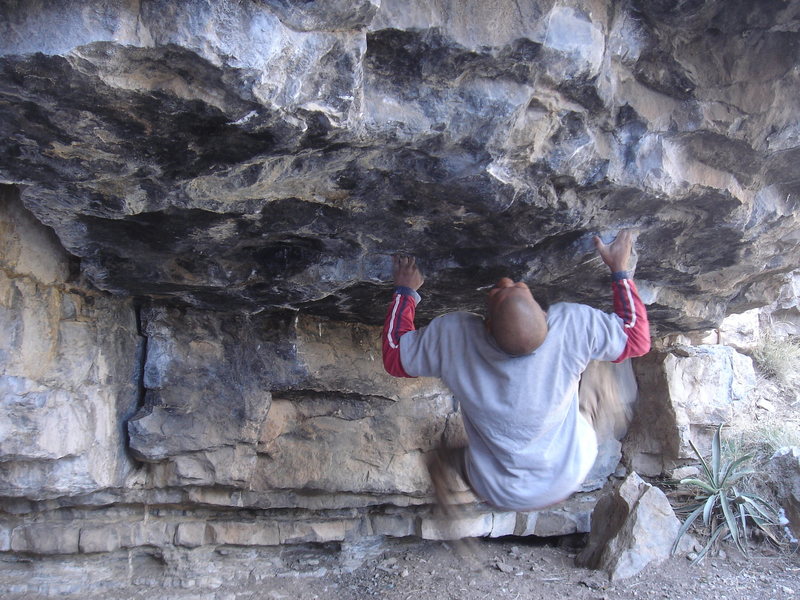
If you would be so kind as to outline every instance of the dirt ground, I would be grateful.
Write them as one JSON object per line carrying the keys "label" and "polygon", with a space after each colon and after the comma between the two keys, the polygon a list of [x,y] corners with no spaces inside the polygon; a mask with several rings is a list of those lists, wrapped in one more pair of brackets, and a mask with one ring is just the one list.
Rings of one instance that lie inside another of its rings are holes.
{"label": "dirt ground", "polygon": [[472,540],[469,549],[449,542],[419,542],[397,543],[351,573],[331,576],[286,578],[265,582],[261,589],[235,596],[236,600],[330,598],[345,600],[376,598],[392,600],[444,599],[477,600],[506,599],[516,600],[564,598],[602,600],[622,600],[690,598],[702,600],[767,600],[800,597],[800,553],[760,548],[747,560],[732,548],[695,566],[686,557],[674,557],[659,565],[650,566],[637,576],[612,583],[604,573],[578,568],[573,564],[577,548],[566,545],[564,539],[557,544],[514,538],[499,540]]}
{"label": "dirt ground", "polygon": [[307,547],[284,556],[281,567],[268,576],[254,578],[258,560],[241,564],[237,578],[212,587],[160,578],[125,586],[88,585],[84,590],[57,591],[51,588],[47,594],[17,593],[3,594],[4,600],[32,600],[42,598],[58,598],[65,600],[310,600],[318,599],[357,600],[372,598],[391,600],[424,600],[429,599],[488,600],[499,599],[522,600],[567,598],[581,600],[691,599],[704,600],[776,600],[800,598],[800,553],[764,545],[755,547],[749,559],[727,546],[696,566],[685,557],[673,557],[658,565],[651,565],[635,577],[613,582],[603,573],[575,567],[574,558],[584,538],[577,536],[553,541],[516,538],[469,540],[467,547],[462,543],[403,540],[385,542],[375,551],[359,558],[360,566],[352,570],[342,567],[341,557],[333,563],[331,549]]}

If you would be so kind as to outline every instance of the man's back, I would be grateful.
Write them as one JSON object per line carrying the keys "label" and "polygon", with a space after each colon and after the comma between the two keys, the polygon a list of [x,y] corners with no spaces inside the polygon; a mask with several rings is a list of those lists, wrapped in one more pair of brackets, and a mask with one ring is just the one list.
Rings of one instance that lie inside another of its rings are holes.
{"label": "man's back", "polygon": [[396,377],[441,376],[462,404],[469,444],[466,453],[440,447],[428,464],[438,501],[446,502],[439,465],[446,461],[450,470],[465,474],[474,491],[483,499],[500,508],[522,510],[546,506],[563,499],[578,488],[596,456],[596,437],[592,428],[579,412],[578,383],[582,371],[591,359],[619,362],[646,353],[651,348],[647,313],[627,268],[632,252],[633,232],[623,229],[608,246],[596,235],[594,239],[599,257],[610,270],[615,315],[609,315],[586,306],[571,304],[556,304],[546,314],[526,283],[502,276],[487,294],[487,318],[460,312],[434,319],[429,326],[417,332],[413,321],[424,278],[413,257],[397,255],[393,258],[394,292],[384,325],[382,351],[384,368]]}
{"label": "man's back", "polygon": [[404,335],[400,341],[402,363],[409,375],[441,377],[461,404],[469,442],[467,466],[470,483],[482,498],[498,506],[522,510],[542,507],[566,497],[579,485],[592,465],[596,454],[596,440],[591,426],[579,415],[577,395],[579,376],[590,360],[614,360],[627,342],[621,319],[583,305],[560,303],[551,307],[547,314],[549,332],[543,344],[533,354],[514,358],[501,350],[487,330],[481,317],[471,313],[452,313],[433,320],[427,327]]}

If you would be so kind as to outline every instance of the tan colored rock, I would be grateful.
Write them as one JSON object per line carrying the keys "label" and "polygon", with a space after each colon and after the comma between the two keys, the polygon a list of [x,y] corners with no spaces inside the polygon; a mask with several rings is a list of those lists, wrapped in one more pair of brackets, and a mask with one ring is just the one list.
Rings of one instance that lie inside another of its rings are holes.
{"label": "tan colored rock", "polygon": [[[253,521],[229,521],[214,521],[208,523],[208,531],[212,543],[248,546],[274,546],[282,543],[282,526],[275,522],[257,520]],[[332,533],[323,527],[318,527],[315,531],[320,539],[311,541],[330,541],[322,538],[325,533]],[[331,539],[339,540],[339,531],[335,530]]]}
{"label": "tan colored rock", "polygon": [[174,467],[172,483],[176,485],[219,485],[245,488],[249,486],[257,466],[257,458],[255,449],[252,445],[244,444],[233,444],[233,445],[190,454],[185,454],[174,457],[171,463]]}
{"label": "tan colored rock", "polygon": [[738,351],[745,352],[754,348],[759,342],[761,335],[760,317],[761,309],[752,309],[738,314],[732,314],[726,317],[721,323],[719,327],[719,334],[718,343],[732,347]]}
{"label": "tan colored rock", "polygon": [[3,269],[40,282],[45,285],[61,284],[65,282],[69,274],[68,258],[59,240],[51,230],[42,226],[29,211],[25,209],[15,196],[17,195],[10,186],[0,186],[0,265]]}
{"label": "tan colored rock", "polygon": [[574,534],[579,533],[587,533],[590,529],[590,522],[594,502],[583,502],[571,500],[550,508],[530,513],[518,513],[515,531],[515,535],[524,536],[533,535],[541,537],[548,537]]}
{"label": "tan colored rock", "polygon": [[123,547],[121,535],[120,527],[115,524],[99,524],[81,527],[79,535],[79,548],[80,552],[85,554],[92,553],[113,552]]}
{"label": "tan colored rock", "polygon": [[434,399],[442,394],[442,387],[434,384],[430,378],[398,379],[387,374],[383,368],[380,330],[376,327],[327,320],[300,315],[295,322],[296,356],[304,372],[303,381],[298,383],[303,387],[316,392],[330,391],[339,394],[358,394],[365,397],[381,397],[396,400],[409,397]]}
{"label": "tan colored rock", "polygon": [[492,532],[493,518],[491,513],[471,513],[466,511],[451,517],[432,515],[420,517],[420,527],[419,534],[423,539],[436,540],[452,540],[473,537],[489,536]]}
{"label": "tan colored rock", "polygon": [[0,324],[8,324],[7,333],[0,341],[0,495],[38,499],[86,493],[121,485],[131,468],[120,423],[135,406],[139,396],[137,357],[141,349],[132,302],[70,285],[67,280],[69,259],[54,237],[25,210],[9,188],[0,186],[0,212],[3,229],[2,243],[4,252],[0,259]]}
{"label": "tan colored rock", "polygon": [[680,481],[687,478],[697,478],[700,474],[700,470],[697,466],[693,466],[689,466],[679,467],[672,470],[669,476],[672,480]]}
{"label": "tan colored rock", "polygon": [[726,346],[713,345],[709,346],[677,346],[665,351],[651,353],[635,362],[634,366],[640,386],[640,396],[629,432],[625,439],[623,452],[630,468],[644,475],[655,476],[669,471],[695,456],[689,444],[691,439],[702,452],[708,452],[714,429],[718,424],[727,422],[732,418],[736,403],[747,399],[755,384],[755,374],[751,359]]}
{"label": "tan colored rock", "polygon": [[176,524],[169,521],[158,519],[148,519],[130,524],[122,524],[118,525],[127,533],[121,535],[121,540],[122,546],[127,548],[144,546],[165,547],[171,545],[175,537]]}
{"label": "tan colored rock", "polygon": [[[635,473],[631,473],[625,480],[615,485],[599,500],[592,516],[592,527],[586,546],[576,558],[577,565],[606,571],[612,581],[620,580],[637,574],[650,564],[660,562],[668,558],[680,527],[680,523],[663,492],[645,482]],[[690,548],[693,542],[687,536],[682,541],[685,548]]]}
{"label": "tan colored rock", "polygon": [[432,398],[416,398],[393,402],[377,398],[369,400],[344,398],[335,396],[310,398],[300,401],[274,399],[258,448],[259,458],[250,489],[263,490],[285,488],[380,494],[431,494],[430,485],[424,465],[424,455],[435,447],[441,437],[451,405],[448,394]]}
{"label": "tan colored rock", "polygon": [[370,526],[371,530],[374,535],[383,535],[391,537],[405,537],[417,535],[416,520],[416,516],[410,513],[397,513],[393,514],[384,514],[374,515],[370,517]]}
{"label": "tan colored rock", "polygon": [[492,526],[488,536],[492,538],[513,535],[515,534],[517,523],[517,513],[513,512],[492,512]]}
{"label": "tan colored rock", "polygon": [[795,538],[800,538],[800,447],[786,447],[778,450],[770,460],[767,471],[769,481],[776,492],[780,503],[783,508]]}
{"label": "tan colored rock", "polygon": [[357,534],[360,524],[357,520],[345,520],[315,521],[311,520],[307,522],[280,522],[279,527],[279,543],[284,544],[315,542],[342,541],[349,535]]}
{"label": "tan colored rock", "polygon": [[179,523],[176,528],[174,542],[177,545],[192,548],[201,546],[210,543],[213,538],[211,526],[205,522],[187,522]]}
{"label": "tan colored rock", "polygon": [[42,459],[51,460],[78,455],[87,450],[93,441],[84,434],[92,425],[91,406],[81,397],[62,389],[54,390],[27,378],[5,377],[0,380],[0,403],[4,416],[3,423],[0,427],[0,453],[9,459]]}

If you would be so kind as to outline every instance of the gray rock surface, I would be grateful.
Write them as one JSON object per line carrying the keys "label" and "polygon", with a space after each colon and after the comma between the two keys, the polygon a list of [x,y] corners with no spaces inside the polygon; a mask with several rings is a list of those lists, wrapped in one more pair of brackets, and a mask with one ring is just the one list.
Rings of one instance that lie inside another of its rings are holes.
{"label": "gray rock surface", "polygon": [[800,537],[800,447],[786,447],[778,450],[771,459],[767,467],[769,483],[776,489],[779,502],[785,513],[790,527],[795,538]]}
{"label": "gray rock surface", "polygon": [[673,9],[662,3],[577,1],[564,6],[548,0],[472,2],[398,0],[338,2],[249,1],[7,1],[0,17],[0,181],[20,186],[26,206],[55,232],[95,286],[119,294],[164,298],[189,306],[236,312],[276,312],[287,309],[375,325],[383,318],[389,255],[400,250],[419,253],[429,276],[422,320],[446,310],[481,307],[484,286],[503,273],[535,282],[539,296],[605,305],[606,273],[593,257],[591,234],[611,236],[622,226],[640,227],[638,276],[655,323],[662,332],[714,326],[729,308],[741,310],[771,301],[783,275],[798,264],[796,164],[798,151],[796,50],[798,1],[715,1]]}
{"label": "gray rock surface", "polygon": [[729,347],[720,345],[678,346],[655,350],[633,363],[640,388],[640,395],[634,416],[624,443],[623,451],[630,469],[646,476],[656,476],[669,473],[674,467],[697,460],[689,444],[690,439],[706,456],[710,454],[711,439],[717,425],[731,421],[737,404],[747,399],[756,384],[756,376],[751,359]]}
{"label": "gray rock surface", "polygon": [[[445,523],[430,511],[431,494],[422,461],[437,442],[463,437],[456,405],[438,381],[390,379],[380,368],[379,328],[389,295],[389,256],[398,251],[416,252],[427,274],[419,323],[449,309],[481,310],[487,285],[502,274],[529,280],[541,300],[574,300],[609,309],[607,274],[592,250],[593,233],[610,238],[623,227],[639,228],[637,279],[657,333],[715,327],[727,311],[759,307],[775,300],[793,316],[793,270],[798,263],[797,90],[798,1],[773,0],[693,3],[677,12],[664,3],[530,0],[456,1],[142,0],[10,1],[0,13],[0,330],[0,551],[37,556],[112,553],[201,573],[204,556],[233,549],[253,556],[277,544],[351,544],[383,536],[447,539],[470,535],[558,535],[586,532],[595,498],[586,494],[537,514],[495,512],[465,493],[463,519]],[[645,389],[629,447],[638,472],[661,473],[687,457],[685,442],[722,418],[748,384],[748,364],[735,354],[707,350],[655,353],[635,369]],[[584,379],[584,401],[616,408],[600,413],[602,451],[586,489],[597,488],[616,469],[635,394],[628,365]],[[686,399],[693,394],[709,396],[709,407],[699,410]]]}
{"label": "gray rock surface", "polygon": [[[634,472],[621,482],[616,484],[601,497],[592,515],[592,527],[586,546],[576,558],[577,565],[606,571],[611,580],[623,579],[637,574],[650,564],[668,559],[680,525],[665,494],[659,489],[645,482]],[[686,536],[680,543],[687,549],[692,547],[691,536]]]}

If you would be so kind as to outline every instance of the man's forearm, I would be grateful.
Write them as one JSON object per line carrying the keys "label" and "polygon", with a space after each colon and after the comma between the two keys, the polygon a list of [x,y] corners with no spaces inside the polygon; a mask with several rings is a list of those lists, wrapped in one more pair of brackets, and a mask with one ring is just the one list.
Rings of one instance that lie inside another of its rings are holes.
{"label": "man's forearm", "polygon": [[387,312],[382,337],[382,354],[384,366],[388,373],[397,377],[410,377],[403,368],[400,356],[400,337],[409,331],[415,330],[414,320],[416,306],[420,298],[414,289],[400,286],[395,289],[392,301]]}
{"label": "man's forearm", "polygon": [[641,356],[650,351],[650,338],[649,323],[645,306],[641,300],[634,282],[624,270],[612,274],[612,286],[615,312],[623,321],[623,325],[627,338],[627,342],[622,354],[613,362],[620,362],[628,358]]}

